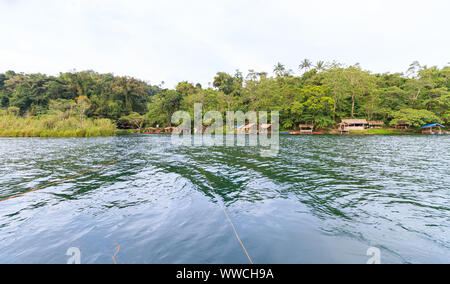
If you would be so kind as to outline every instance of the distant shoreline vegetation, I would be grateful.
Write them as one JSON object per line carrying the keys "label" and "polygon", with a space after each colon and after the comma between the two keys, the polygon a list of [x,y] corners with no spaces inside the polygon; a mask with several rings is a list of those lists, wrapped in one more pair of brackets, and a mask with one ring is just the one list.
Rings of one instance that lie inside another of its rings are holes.
{"label": "distant shoreline vegetation", "polygon": [[[111,74],[101,74],[91,71],[61,73],[57,76],[17,73],[10,71],[0,75],[0,137],[75,137],[108,136],[136,131],[141,133],[147,127],[170,127],[172,115],[180,110],[193,114],[194,103],[202,103],[204,112],[218,111],[224,114],[228,111],[278,111],[280,115],[280,128],[286,130],[297,130],[300,124],[312,124],[317,129],[328,130],[335,129],[342,119],[361,118],[370,121],[382,121],[389,127],[402,120],[415,128],[431,123],[450,124],[450,67],[443,68],[422,66],[415,61],[405,73],[385,74],[375,74],[362,69],[359,65],[347,66],[337,63],[327,63],[320,61],[314,64],[306,59],[299,66],[298,75],[280,63],[274,66],[273,74],[249,70],[245,76],[238,70],[233,74],[218,72],[208,87],[185,81],[180,83],[173,89],[165,88],[163,83],[157,86],[131,77],[115,76]],[[399,131],[386,131],[376,130],[365,134],[395,134]]]}

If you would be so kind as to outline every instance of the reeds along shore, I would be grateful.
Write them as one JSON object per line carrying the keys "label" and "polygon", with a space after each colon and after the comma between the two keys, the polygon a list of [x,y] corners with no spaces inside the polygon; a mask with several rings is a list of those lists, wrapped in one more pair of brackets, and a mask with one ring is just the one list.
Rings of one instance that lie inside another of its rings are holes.
{"label": "reeds along shore", "polygon": [[97,119],[87,118],[82,120],[80,117],[76,117],[62,118],[56,115],[45,115],[37,117],[23,117],[11,115],[2,115],[0,118],[0,137],[82,137],[105,136],[112,136],[116,134],[116,126],[111,120],[105,119]]}

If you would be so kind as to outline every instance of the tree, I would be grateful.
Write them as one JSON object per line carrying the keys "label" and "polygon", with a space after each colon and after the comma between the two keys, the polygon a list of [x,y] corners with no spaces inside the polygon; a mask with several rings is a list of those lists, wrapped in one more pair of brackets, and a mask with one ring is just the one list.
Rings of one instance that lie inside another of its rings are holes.
{"label": "tree", "polygon": [[374,77],[370,75],[370,73],[361,70],[360,65],[355,65],[348,68],[344,71],[344,80],[347,85],[350,95],[352,103],[351,108],[351,117],[355,117],[355,111],[356,103],[357,99],[361,97],[371,91],[375,86],[375,82]]}
{"label": "tree", "polygon": [[304,70],[309,71],[313,65],[311,61],[308,59],[304,59],[302,63],[299,65],[299,69],[302,70]]}
{"label": "tree", "polygon": [[385,114],[386,116],[386,110],[381,106],[382,96],[381,98],[382,90],[376,89],[374,89],[369,91],[366,97],[365,97],[361,107],[364,112],[366,117],[370,120],[374,120],[375,118],[379,118],[383,117],[383,119]]}
{"label": "tree", "polygon": [[127,116],[125,116],[120,118],[118,124],[122,127],[131,125],[138,129],[138,132],[141,133],[146,119],[143,115],[141,115],[138,113],[137,113],[134,112]]}
{"label": "tree", "polygon": [[58,115],[63,120],[68,118],[72,116],[76,105],[75,101],[71,100],[61,99],[57,99],[55,100],[51,100],[50,103],[49,107],[48,114],[54,115]]}
{"label": "tree", "polygon": [[6,75],[4,74],[0,74],[0,90],[1,92],[4,88],[4,83],[7,79]]}
{"label": "tree", "polygon": [[[10,71],[0,75],[0,113],[6,115],[8,107],[14,107],[18,116],[40,116],[48,114],[63,120],[77,114],[83,122],[88,118],[107,118],[117,122],[122,122],[121,118],[137,114],[146,118],[148,123],[152,125],[170,126],[172,114],[179,110],[193,111],[193,105],[198,102],[203,103],[204,111],[217,110],[223,113],[227,111],[280,111],[280,124],[286,128],[294,127],[301,122],[312,122],[319,127],[330,127],[341,118],[354,117],[362,117],[372,120],[383,120],[388,123],[392,119],[400,119],[404,112],[398,112],[407,109],[414,111],[425,110],[435,115],[431,120],[437,118],[448,124],[450,119],[450,67],[426,67],[415,61],[406,74],[373,74],[364,70],[358,65],[348,67],[336,62],[329,64],[319,61],[314,65],[306,58],[299,67],[304,71],[300,76],[295,76],[281,62],[274,65],[274,75],[251,69],[246,77],[237,69],[234,75],[218,71],[210,88],[203,89],[201,85],[183,81],[178,84],[175,89],[166,89],[131,77],[97,73],[93,71],[69,72],[53,76],[17,73]],[[138,126],[129,122],[134,128]]]}
{"label": "tree", "polygon": [[81,128],[83,127],[83,123],[85,118],[85,114],[88,108],[89,108],[90,100],[86,97],[88,96],[79,96],[78,98],[77,96],[76,103],[80,114]]}
{"label": "tree", "polygon": [[237,76],[232,76],[226,73],[222,72],[218,72],[215,78],[214,79],[213,86],[219,90],[220,91],[228,95],[239,96],[240,96],[241,92],[242,84],[242,79],[239,72],[235,75]]}
{"label": "tree", "polygon": [[172,115],[180,109],[183,98],[181,94],[175,90],[166,90],[161,93],[153,97],[152,100],[148,105],[149,111],[146,116],[151,124],[158,124],[167,126],[171,126]]}
{"label": "tree", "polygon": [[345,109],[345,101],[348,96],[348,86],[345,82],[344,73],[344,69],[339,65],[335,65],[334,67],[329,69],[324,75],[323,83],[331,89],[332,97],[334,102],[333,107],[333,119],[336,120],[336,115],[342,116],[346,116]]}
{"label": "tree", "polygon": [[330,126],[334,124],[333,115],[333,110],[334,100],[329,96],[330,90],[327,86],[310,86],[302,89],[301,92],[294,103],[292,109],[293,113],[300,118],[296,122],[307,123],[311,123],[315,124],[318,128],[326,127]]}
{"label": "tree", "polygon": [[323,61],[318,61],[315,66],[316,69],[318,69],[316,70],[320,72],[324,70],[325,68],[325,62]]}
{"label": "tree", "polygon": [[391,125],[395,125],[399,121],[405,121],[414,127],[419,127],[423,126],[427,124],[436,123],[442,123],[442,120],[433,113],[429,111],[425,110],[409,109],[404,109],[397,111],[392,114],[393,120],[391,121]]}
{"label": "tree", "polygon": [[181,82],[177,85],[176,90],[178,92],[184,96],[187,96],[192,94],[196,92],[197,90],[197,89],[193,84],[186,81],[182,81],[184,82]]}
{"label": "tree", "polygon": [[286,69],[284,65],[280,63],[276,63],[278,64],[274,66],[274,70],[273,70],[275,75],[278,77],[284,76],[283,75],[286,70]]}

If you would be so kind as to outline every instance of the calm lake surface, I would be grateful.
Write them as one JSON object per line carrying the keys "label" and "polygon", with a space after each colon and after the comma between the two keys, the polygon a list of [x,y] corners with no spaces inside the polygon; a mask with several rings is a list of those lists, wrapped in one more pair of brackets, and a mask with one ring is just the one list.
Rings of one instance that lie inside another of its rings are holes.
{"label": "calm lake surface", "polygon": [[170,136],[124,136],[103,138],[0,138],[0,199],[36,188],[121,158],[118,163],[71,180],[0,203],[0,263],[66,263],[69,258],[66,253],[71,246],[81,249],[81,263],[112,263],[116,248],[121,245],[115,260],[120,263],[250,263],[223,212],[225,207],[253,261],[258,264],[287,263],[367,263],[367,250],[371,247],[380,248],[382,263],[450,263],[450,136],[280,136],[280,154],[273,158],[261,157],[258,148],[218,147],[184,147],[172,145]]}

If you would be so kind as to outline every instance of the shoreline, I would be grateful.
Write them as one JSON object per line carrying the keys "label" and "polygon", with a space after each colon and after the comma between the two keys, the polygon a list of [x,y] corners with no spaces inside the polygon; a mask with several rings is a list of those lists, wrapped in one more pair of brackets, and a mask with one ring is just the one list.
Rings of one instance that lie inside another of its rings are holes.
{"label": "shoreline", "polygon": [[[450,135],[449,133],[430,135],[432,134],[412,133],[384,134],[362,133],[339,134],[331,133],[325,133],[323,134],[280,134],[280,136],[345,136],[404,136],[445,136]],[[131,136],[169,136],[173,134],[159,134],[137,133],[129,133],[127,134],[106,135],[102,136],[0,136],[0,139],[13,138],[96,138],[108,137]],[[248,134],[234,134],[237,135],[250,135]],[[193,134],[193,136],[198,135],[203,135],[201,134]],[[258,133],[254,135],[259,135]]]}

